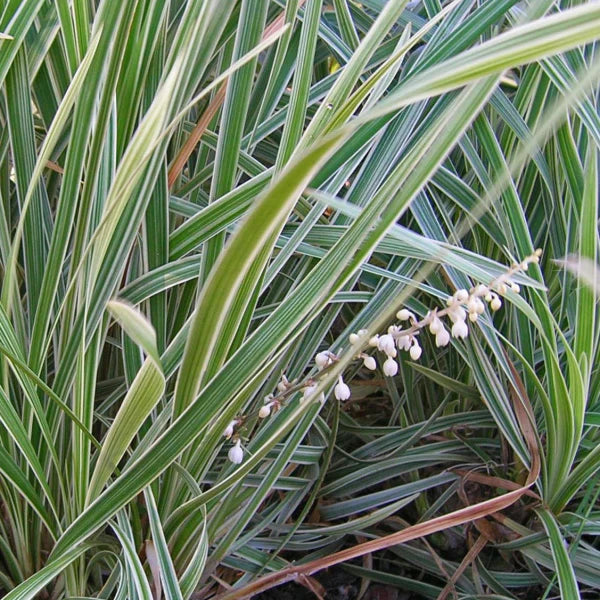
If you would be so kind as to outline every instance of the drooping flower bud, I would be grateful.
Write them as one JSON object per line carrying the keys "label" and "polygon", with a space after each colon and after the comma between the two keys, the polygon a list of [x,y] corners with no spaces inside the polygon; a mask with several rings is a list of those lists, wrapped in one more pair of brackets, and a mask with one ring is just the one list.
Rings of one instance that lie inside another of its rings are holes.
{"label": "drooping flower bud", "polygon": [[485,306],[481,300],[477,297],[471,296],[468,301],[467,305],[469,316],[470,321],[473,322],[477,321],[478,317],[485,311]]}
{"label": "drooping flower bud", "polygon": [[409,335],[401,335],[403,336],[399,336],[396,340],[397,347],[401,350],[407,351],[410,349],[411,343],[411,336]]}
{"label": "drooping flower bud", "polygon": [[348,400],[351,394],[349,386],[344,383],[341,374],[337,383],[334,389],[334,394],[337,400],[344,401]]}
{"label": "drooping flower bud", "polygon": [[466,289],[460,289],[455,292],[454,297],[454,298],[457,302],[464,303],[468,300],[469,295]]}
{"label": "drooping flower bud", "polygon": [[401,321],[406,321],[410,319],[414,319],[414,314],[410,311],[405,308],[400,310],[396,313],[396,317]]}
{"label": "drooping flower bud", "polygon": [[502,303],[500,299],[497,295],[494,295],[490,303],[490,307],[492,311],[496,311],[500,309],[502,305]]}
{"label": "drooping flower bud", "polygon": [[235,426],[237,424],[237,420],[234,419],[228,424],[223,433],[224,437],[228,439],[233,435]]}
{"label": "drooping flower bud", "polygon": [[259,411],[258,416],[261,420],[269,416],[271,412],[271,408],[275,402],[271,401],[262,406]]}
{"label": "drooping flower bud", "polygon": [[316,354],[315,357],[315,362],[318,368],[322,369],[326,367],[332,363],[331,357],[329,352],[324,351]]}
{"label": "drooping flower bud", "polygon": [[469,332],[468,327],[464,321],[456,321],[452,327],[452,336],[456,338],[466,338]]}
{"label": "drooping flower bud", "polygon": [[465,321],[467,315],[465,310],[462,306],[456,305],[448,310],[448,316],[453,323],[459,322],[461,321]]}
{"label": "drooping flower bud", "polygon": [[374,357],[367,355],[366,354],[363,361],[363,365],[368,369],[371,370],[375,370],[377,367],[376,359]]}
{"label": "drooping flower bud", "polygon": [[386,376],[392,377],[396,375],[398,371],[398,364],[392,357],[388,357],[388,359],[384,362],[383,367],[383,371]]}
{"label": "drooping flower bud", "polygon": [[238,439],[235,445],[231,447],[228,453],[228,458],[232,463],[236,464],[240,464],[243,460],[243,451],[241,447],[241,443],[239,439]]}
{"label": "drooping flower bud", "polygon": [[394,357],[396,356],[396,350],[394,341],[393,337],[389,334],[385,334],[380,336],[378,342],[378,349],[383,352],[389,356]]}
{"label": "drooping flower bud", "polygon": [[434,317],[429,326],[429,330],[431,334],[436,335],[444,328],[442,321],[437,317],[438,316]]}
{"label": "drooping flower bud", "polygon": [[477,297],[471,296],[467,303],[467,309],[469,313],[483,314],[485,307],[482,301]]}
{"label": "drooping flower bud", "polygon": [[450,335],[446,328],[442,328],[436,335],[435,342],[437,347],[443,347],[447,345],[450,341]]}
{"label": "drooping flower bud", "polygon": [[291,385],[285,375],[282,375],[281,381],[277,384],[277,390],[281,393],[285,393],[290,386]]}
{"label": "drooping flower bud", "polygon": [[412,360],[417,361],[420,357],[422,353],[422,349],[418,343],[416,339],[415,339],[411,348],[410,349],[410,356]]}
{"label": "drooping flower bud", "polygon": [[302,397],[302,401],[306,401],[316,390],[317,389],[317,385],[316,383],[312,383],[302,389],[303,396]]}

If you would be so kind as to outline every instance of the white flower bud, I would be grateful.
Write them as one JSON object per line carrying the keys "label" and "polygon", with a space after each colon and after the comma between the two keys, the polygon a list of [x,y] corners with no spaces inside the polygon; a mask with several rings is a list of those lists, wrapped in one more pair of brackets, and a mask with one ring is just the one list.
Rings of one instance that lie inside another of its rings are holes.
{"label": "white flower bud", "polygon": [[478,284],[474,289],[473,294],[477,296],[484,296],[489,292],[489,288],[486,286],[482,284]]}
{"label": "white flower bud", "polygon": [[368,345],[372,347],[378,347],[379,343],[379,337],[377,334],[369,339]]}
{"label": "white flower bud", "polygon": [[357,344],[363,341],[364,339],[368,334],[368,330],[363,328],[357,331],[359,332],[350,334],[349,339],[350,337],[350,342],[352,345]]}
{"label": "white flower bud", "polygon": [[456,338],[464,338],[468,336],[468,327],[464,321],[456,321],[452,327],[452,336]]}
{"label": "white flower bud", "polygon": [[500,295],[505,295],[507,291],[507,286],[503,283],[501,283],[497,286],[497,290]]}
{"label": "white flower bud", "polygon": [[448,316],[453,323],[460,322],[465,320],[467,315],[465,310],[463,307],[456,305],[451,308],[448,312]]}
{"label": "white flower bud", "polygon": [[518,294],[520,291],[520,286],[517,284],[513,282],[511,282],[510,287],[513,292]]}
{"label": "white flower bud", "polygon": [[277,384],[277,390],[282,393],[286,392],[290,384],[288,380],[285,375],[282,375],[281,381]]}
{"label": "white flower bud", "polygon": [[233,435],[234,431],[234,427],[237,423],[237,421],[236,420],[232,420],[227,426],[222,434],[228,439]]}
{"label": "white flower bud", "polygon": [[469,317],[471,321],[475,321],[477,319],[478,315],[482,314],[485,310],[485,306],[479,298],[473,296],[469,298],[467,306],[469,313]]}
{"label": "white flower bud", "polygon": [[520,269],[524,271],[527,271],[528,269],[528,263],[527,261],[523,261],[520,265]]}
{"label": "white flower bud", "polygon": [[394,341],[393,337],[389,334],[385,334],[380,336],[378,342],[378,349],[383,352],[389,356],[396,357],[396,350]]}
{"label": "white flower bud", "polygon": [[486,302],[491,302],[491,301],[493,298],[493,296],[491,292],[486,293],[486,294],[484,298]]}
{"label": "white flower bud", "polygon": [[385,375],[391,377],[396,375],[398,371],[398,364],[393,358],[390,357],[384,362],[383,367],[383,371]]}
{"label": "white flower bud", "polygon": [[457,302],[464,303],[468,300],[469,295],[466,289],[460,289],[455,292],[454,297],[455,298]]}
{"label": "white flower bud", "polygon": [[472,322],[476,322],[479,316],[480,315],[476,312],[469,312],[469,320]]}
{"label": "white flower bud", "polygon": [[396,340],[396,343],[399,349],[402,350],[408,351],[411,345],[411,336],[407,335],[401,335],[403,336],[399,336]]}
{"label": "white flower bud", "polygon": [[491,301],[490,303],[490,307],[492,311],[496,311],[500,309],[502,305],[502,303],[499,297],[498,296],[494,296]]}
{"label": "white flower bud", "polygon": [[318,368],[322,369],[329,365],[332,362],[328,351],[324,351],[316,354],[315,357],[315,362]]}
{"label": "white flower bud", "polygon": [[303,388],[302,393],[303,393],[302,400],[302,401],[306,401],[316,390],[317,388],[317,384],[312,384]]}
{"label": "white flower bud", "polygon": [[406,310],[405,308],[400,310],[396,313],[396,317],[401,321],[406,321],[412,318],[414,319],[414,314],[407,309]]}
{"label": "white flower bud", "polygon": [[415,361],[419,359],[422,353],[422,349],[419,345],[417,341],[415,340],[411,348],[410,349],[410,355],[411,359]]}
{"label": "white flower bud", "polygon": [[334,389],[334,394],[337,400],[344,401],[348,400],[351,394],[350,389],[347,384],[345,384],[341,376],[340,376],[337,384]]}
{"label": "white flower bud", "polygon": [[368,369],[371,370],[375,370],[377,367],[376,359],[374,357],[370,356],[365,356],[363,361],[363,365]]}
{"label": "white flower bud", "polygon": [[448,331],[444,328],[438,332],[435,339],[436,347],[442,347],[447,346],[450,340],[450,335]]}
{"label": "white flower bud", "polygon": [[436,316],[431,322],[429,326],[429,330],[431,334],[435,335],[439,333],[444,327],[442,321]]}
{"label": "white flower bud", "polygon": [[235,445],[231,447],[228,453],[228,458],[232,463],[236,464],[240,464],[243,460],[243,451],[241,447],[241,443],[239,439]]}
{"label": "white flower bud", "polygon": [[279,402],[275,400],[268,401],[274,396],[268,396],[265,398],[265,402],[264,406],[261,406],[258,412],[258,419],[266,419],[271,413],[271,408],[275,405],[279,406]]}

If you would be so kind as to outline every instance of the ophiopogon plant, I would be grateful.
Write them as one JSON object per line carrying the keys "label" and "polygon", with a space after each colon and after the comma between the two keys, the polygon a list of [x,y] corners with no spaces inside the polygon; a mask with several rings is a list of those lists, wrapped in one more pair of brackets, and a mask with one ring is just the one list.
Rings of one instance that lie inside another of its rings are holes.
{"label": "ophiopogon plant", "polygon": [[312,573],[379,550],[372,562],[344,566],[353,577],[402,587],[424,597],[552,594],[557,582],[566,598],[576,597],[583,585],[596,589],[597,476],[598,330],[594,292],[550,261],[567,255],[576,272],[597,260],[598,66],[594,51],[600,28],[599,3],[505,0],[437,2],[316,0],[209,2],[149,0],[48,2],[43,0],[7,0],[0,9],[0,118],[0,258],[2,265],[0,432],[0,585],[6,598],[142,598],[241,597],[294,578],[320,593]]}

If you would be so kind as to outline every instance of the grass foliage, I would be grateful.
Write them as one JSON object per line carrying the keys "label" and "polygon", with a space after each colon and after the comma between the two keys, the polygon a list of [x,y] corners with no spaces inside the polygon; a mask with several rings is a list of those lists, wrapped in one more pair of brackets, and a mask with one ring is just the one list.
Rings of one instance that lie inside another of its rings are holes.
{"label": "grass foliage", "polygon": [[[0,594],[9,600],[77,598],[146,599],[239,598],[294,578],[314,587],[313,573],[337,563],[362,581],[396,586],[421,598],[570,598],[600,593],[600,443],[600,378],[598,374],[598,224],[600,3],[571,0],[327,0],[5,0],[0,7],[0,354]],[[397,377],[362,368],[347,337],[362,328],[381,333],[403,305],[421,318],[458,289],[489,282],[538,248],[543,260],[515,278],[522,293],[507,292],[501,310],[470,325],[470,336],[439,349],[425,332],[419,362],[402,355]],[[281,409],[261,421],[256,414],[283,375],[295,383]],[[232,464],[223,431],[237,417],[243,462]],[[350,385],[352,398],[341,405],[331,391],[341,373]],[[318,375],[313,356],[330,349],[339,359]],[[317,388],[303,403],[301,387],[313,378]]]}

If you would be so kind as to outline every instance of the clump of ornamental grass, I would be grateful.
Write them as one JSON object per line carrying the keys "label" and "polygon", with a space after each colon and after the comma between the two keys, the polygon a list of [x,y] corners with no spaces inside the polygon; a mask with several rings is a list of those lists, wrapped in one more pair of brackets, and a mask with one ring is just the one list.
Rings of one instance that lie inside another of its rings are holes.
{"label": "clump of ornamental grass", "polygon": [[[260,0],[210,2],[194,0],[7,0],[0,7],[0,596],[8,600],[124,599],[230,600],[257,595],[265,586],[292,579],[319,591],[312,575],[355,554],[345,565],[365,598],[371,583],[383,581],[417,597],[577,598],[599,594],[600,324],[597,304],[598,192],[600,144],[598,110],[600,7],[597,2]],[[446,516],[502,497],[503,484],[513,503],[457,523]],[[545,249],[544,277],[533,256],[494,280],[508,256],[529,256],[537,245]],[[390,302],[414,292],[392,324]],[[562,271],[550,260],[568,257],[576,277]]]}

